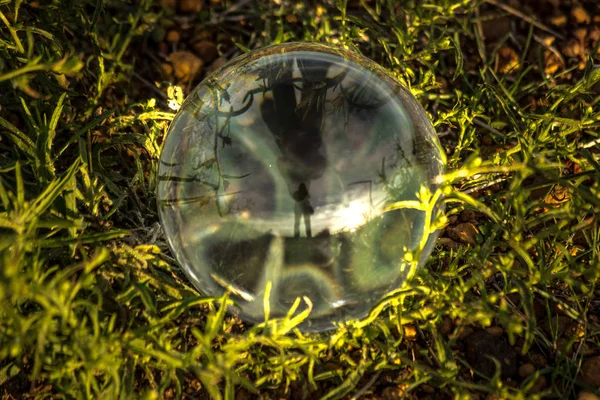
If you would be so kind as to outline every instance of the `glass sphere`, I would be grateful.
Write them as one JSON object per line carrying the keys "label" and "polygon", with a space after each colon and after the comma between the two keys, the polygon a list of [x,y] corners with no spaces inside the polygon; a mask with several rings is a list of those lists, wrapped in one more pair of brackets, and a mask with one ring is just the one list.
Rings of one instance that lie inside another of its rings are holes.
{"label": "glass sphere", "polygon": [[[193,90],[175,117],[165,141],[159,163],[157,197],[161,220],[169,245],[189,279],[204,295],[219,296],[228,291],[237,304],[232,310],[248,322],[264,322],[265,289],[270,281],[269,304],[271,318],[285,316],[299,297],[296,314],[311,306],[310,316],[299,326],[304,330],[318,331],[335,327],[334,323],[364,317],[375,303],[388,292],[400,287],[406,278],[405,251],[416,249],[424,233],[425,212],[405,208],[389,210],[389,205],[402,200],[417,200],[417,193],[422,186],[434,190],[445,159],[432,126],[420,104],[406,88],[373,61],[352,52],[318,44],[292,43],[271,46],[245,54],[224,65]],[[429,255],[436,235],[430,235],[421,260]]]}

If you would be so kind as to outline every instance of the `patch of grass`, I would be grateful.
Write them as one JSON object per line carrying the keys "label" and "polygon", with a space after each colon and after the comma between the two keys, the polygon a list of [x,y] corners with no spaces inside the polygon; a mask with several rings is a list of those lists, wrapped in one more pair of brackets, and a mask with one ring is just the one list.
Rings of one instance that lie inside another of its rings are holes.
{"label": "patch of grass", "polygon": [[[210,1],[190,15],[181,1],[0,1],[0,389],[6,398],[254,398],[259,394],[265,398],[475,398],[576,397],[581,390],[597,390],[581,375],[587,361],[600,353],[598,283],[600,271],[600,238],[599,85],[597,21],[575,18],[574,5],[565,0],[555,12],[567,19],[566,25],[552,26],[561,37],[545,36],[555,14],[527,17],[489,3],[453,0],[402,1],[369,0],[314,3],[286,1],[250,2]],[[294,40],[316,41],[348,47],[379,62],[409,87],[429,112],[448,155],[449,169],[445,181],[447,216],[441,241],[427,264],[406,286],[384,298],[365,320],[348,323],[330,334],[306,335],[293,328],[300,319],[269,320],[251,328],[225,312],[226,299],[204,298],[189,285],[168,250],[158,224],[154,194],[156,163],[177,96],[173,83],[188,91],[212,68],[245,49]],[[484,373],[470,355],[468,333],[488,329],[518,351],[518,366],[531,363],[535,372],[527,376]],[[177,74],[181,64],[167,65],[174,50],[192,53],[204,60],[204,72]],[[210,58],[194,44],[201,41],[219,53]],[[577,38],[580,52],[567,51]],[[595,4],[582,3],[592,17]],[[513,25],[502,29],[504,18]]]}

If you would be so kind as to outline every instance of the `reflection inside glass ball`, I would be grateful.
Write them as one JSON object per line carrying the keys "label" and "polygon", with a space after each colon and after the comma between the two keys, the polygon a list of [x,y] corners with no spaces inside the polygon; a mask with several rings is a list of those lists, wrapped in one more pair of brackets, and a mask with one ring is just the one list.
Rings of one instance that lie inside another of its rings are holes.
{"label": "reflection inside glass ball", "polygon": [[[404,253],[417,247],[424,233],[425,212],[413,209],[386,210],[388,206],[402,200],[416,200],[420,187],[435,190],[434,178],[442,172],[444,159],[431,124],[415,97],[372,61],[350,52],[315,44],[288,44],[268,47],[234,59],[201,83],[189,96],[171,125],[160,159],[157,193],[160,216],[170,247],[189,278],[203,294],[219,296],[228,291],[238,305],[234,311],[249,322],[263,322],[265,289],[270,281],[270,316],[284,317],[298,298],[303,299],[296,312],[311,306],[310,316],[299,326],[307,331],[332,328],[334,323],[362,317],[384,294],[401,286],[407,276]],[[435,236],[430,234],[423,257],[430,253]]]}

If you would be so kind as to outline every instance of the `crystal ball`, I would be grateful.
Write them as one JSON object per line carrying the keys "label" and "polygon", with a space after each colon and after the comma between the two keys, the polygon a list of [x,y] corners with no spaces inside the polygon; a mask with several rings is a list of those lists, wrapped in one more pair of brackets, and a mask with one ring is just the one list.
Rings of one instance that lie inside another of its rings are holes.
{"label": "crystal ball", "polygon": [[169,246],[190,281],[203,295],[220,296],[227,292],[236,305],[230,310],[249,323],[264,322],[267,303],[270,318],[310,311],[298,328],[309,332],[334,328],[336,323],[364,317],[385,294],[402,286],[407,276],[405,253],[421,245],[421,263],[431,252],[436,234],[430,234],[423,249],[426,212],[417,209],[388,207],[403,200],[417,200],[420,188],[437,189],[436,178],[443,170],[445,159],[433,128],[422,106],[405,87],[382,67],[355,52],[318,44],[293,43],[271,46],[239,56],[212,73],[190,93],[171,124],[159,161],[157,195],[160,218]]}

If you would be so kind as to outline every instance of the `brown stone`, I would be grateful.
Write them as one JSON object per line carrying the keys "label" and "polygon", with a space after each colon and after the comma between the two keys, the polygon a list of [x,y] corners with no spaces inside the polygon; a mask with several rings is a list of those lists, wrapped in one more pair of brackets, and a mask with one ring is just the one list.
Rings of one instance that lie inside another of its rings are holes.
{"label": "brown stone", "polygon": [[549,35],[541,38],[543,43],[548,47],[553,45],[556,39],[556,37]]}
{"label": "brown stone", "polygon": [[516,51],[509,47],[504,46],[499,49],[498,54],[498,72],[505,74],[514,72],[518,69],[520,64],[520,60],[519,56]]}
{"label": "brown stone", "polygon": [[549,193],[543,201],[547,204],[551,204],[555,205],[560,204],[568,200],[569,196],[569,190],[559,185],[557,185]]}
{"label": "brown stone", "polygon": [[207,40],[201,40],[193,44],[194,49],[203,61],[207,64],[213,62],[218,56],[218,50],[216,44],[211,41]]}
{"label": "brown stone", "polygon": [[581,391],[583,392],[580,392],[577,398],[577,400],[600,400],[600,397],[590,392],[585,391]]}
{"label": "brown stone", "polygon": [[462,243],[474,245],[477,243],[475,236],[480,233],[477,228],[473,223],[469,222],[465,223],[462,223],[453,228],[447,228],[446,231],[449,237],[454,240]]}
{"label": "brown stone", "polygon": [[421,389],[426,393],[431,394],[435,393],[435,389],[431,386],[426,384],[422,384],[424,385],[421,385]]}
{"label": "brown stone", "polygon": [[600,356],[596,356],[589,359],[584,362],[581,369],[579,380],[584,383],[592,387],[596,388],[600,388]]}
{"label": "brown stone", "polygon": [[490,135],[486,134],[487,135],[483,135],[481,139],[482,144],[486,146],[490,146],[493,144],[493,140]]}
{"label": "brown stone", "polygon": [[522,378],[526,378],[536,372],[536,368],[533,364],[529,363],[527,363],[522,365],[519,368],[519,376]]}
{"label": "brown stone", "polygon": [[580,24],[588,24],[591,22],[591,18],[589,14],[585,9],[585,8],[580,5],[573,7],[571,11],[571,14],[575,21]]}
{"label": "brown stone", "polygon": [[326,362],[324,367],[328,370],[330,371],[341,370],[342,368],[342,366],[338,363],[334,361],[330,361]]}
{"label": "brown stone", "polygon": [[553,25],[558,26],[562,26],[566,25],[567,21],[567,16],[563,14],[561,14],[554,17],[552,17],[551,22]]}
{"label": "brown stone", "polygon": [[413,340],[415,339],[417,335],[417,331],[415,327],[411,325],[404,325],[403,328],[404,338],[408,340]]}
{"label": "brown stone", "polygon": [[171,43],[176,43],[180,41],[181,37],[181,36],[179,32],[175,30],[172,30],[168,32],[166,36],[166,40]]}
{"label": "brown stone", "polygon": [[477,220],[479,215],[476,211],[470,210],[463,210],[460,214],[460,218],[461,222],[470,222],[475,221]]}
{"label": "brown stone", "polygon": [[497,326],[493,326],[486,329],[486,331],[492,335],[497,337],[501,337],[504,333],[504,331],[502,327]]}
{"label": "brown stone", "polygon": [[172,52],[167,59],[173,68],[175,77],[182,82],[190,82],[198,73],[203,65],[203,61],[191,53],[186,51]]}
{"label": "brown stone", "polygon": [[179,0],[179,4],[178,5],[179,11],[183,12],[184,13],[196,13],[202,10],[203,6],[203,0]]}

